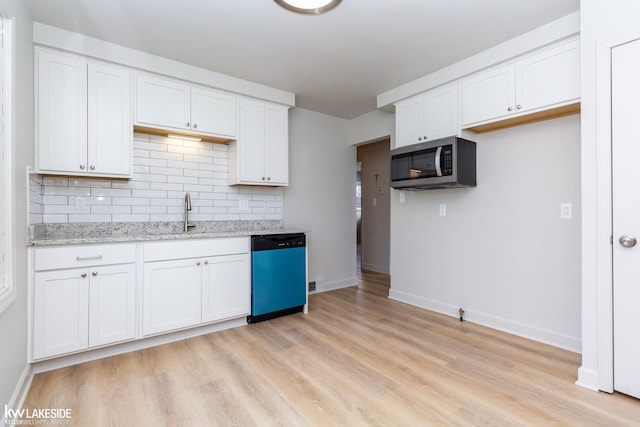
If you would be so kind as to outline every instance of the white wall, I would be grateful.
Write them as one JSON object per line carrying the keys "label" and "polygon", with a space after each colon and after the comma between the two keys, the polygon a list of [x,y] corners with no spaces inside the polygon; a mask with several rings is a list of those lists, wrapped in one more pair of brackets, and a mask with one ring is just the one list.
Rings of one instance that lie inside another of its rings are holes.
{"label": "white wall", "polygon": [[348,145],[349,131],[349,121],[299,108],[290,110],[289,121],[289,156],[290,186],[284,189],[284,227],[296,227],[308,229],[309,280],[317,280],[317,291],[339,288],[356,284],[356,214],[355,207],[356,149]]}
{"label": "white wall", "polygon": [[578,383],[590,388],[613,391],[612,345],[610,317],[603,313],[599,319],[599,291],[610,294],[611,280],[611,259],[609,242],[611,201],[601,195],[608,193],[606,181],[611,178],[607,159],[610,149],[607,137],[610,130],[605,125],[609,99],[599,99],[597,83],[598,78],[597,63],[603,59],[597,57],[598,44],[605,46],[615,39],[640,38],[640,25],[638,21],[640,14],[640,3],[636,0],[613,0],[605,2],[598,0],[581,0],[581,42],[582,150],[582,199],[583,207],[582,258],[582,365],[580,369]]}
{"label": "white wall", "polygon": [[[406,203],[400,204],[397,190],[392,193],[391,256],[391,297],[453,316],[457,316],[459,307],[463,307],[468,320],[580,352],[580,121],[577,115],[477,135],[477,188],[406,192]],[[560,219],[560,205],[563,201],[573,203],[573,219]],[[439,204],[445,204],[447,216],[439,216]]]}
{"label": "white wall", "polygon": [[13,399],[20,397],[13,394],[20,385],[22,374],[26,373],[27,347],[27,250],[26,246],[27,214],[27,190],[26,165],[33,164],[33,61],[32,36],[32,22],[22,0],[0,0],[0,6],[7,17],[15,17],[15,57],[14,126],[13,163],[14,197],[13,201],[15,262],[14,279],[18,292],[17,299],[0,316],[0,341],[2,348],[0,367],[0,405],[4,412],[4,404],[14,404]]}

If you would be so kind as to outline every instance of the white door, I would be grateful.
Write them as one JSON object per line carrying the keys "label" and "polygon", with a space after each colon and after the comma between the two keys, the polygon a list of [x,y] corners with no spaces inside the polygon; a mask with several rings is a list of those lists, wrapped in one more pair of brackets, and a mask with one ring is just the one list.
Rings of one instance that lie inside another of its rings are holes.
{"label": "white door", "polygon": [[640,398],[640,317],[637,312],[640,301],[640,245],[634,244],[636,239],[640,239],[640,194],[637,188],[640,183],[640,130],[640,106],[637,102],[640,98],[640,40],[617,47],[612,50],[612,142],[613,254],[614,388],[618,391]]}
{"label": "white door", "polygon": [[135,264],[126,264],[122,265],[96,267],[90,268],[89,311],[89,347],[103,345],[135,338]]}
{"label": "white door", "polygon": [[268,184],[288,185],[288,171],[289,167],[288,162],[288,108],[284,106],[274,105],[268,104],[265,109],[265,167]]}
{"label": "white door", "polygon": [[206,258],[203,262],[202,312],[202,322],[209,322],[243,316],[250,314],[250,303],[251,299],[249,274],[250,270],[249,254],[232,255]]}
{"label": "white door", "polygon": [[266,182],[265,165],[265,106],[262,102],[247,100],[241,100],[239,108],[240,114],[238,143],[239,155],[238,161],[240,166],[239,181],[259,183]]}
{"label": "white door", "polygon": [[197,325],[201,322],[201,259],[185,259],[168,261],[148,262],[144,264],[143,307],[143,336],[155,334]]}
{"label": "white door", "polygon": [[37,98],[38,96],[37,108],[38,168],[44,171],[68,171],[87,172],[87,65],[85,61],[75,57],[46,52],[38,52]]}
{"label": "white door", "polygon": [[127,69],[94,63],[89,63],[88,68],[88,168],[88,172],[100,174],[115,174],[127,176],[131,173],[132,154],[131,149],[133,134],[130,101],[130,73]]}
{"label": "white door", "polygon": [[191,112],[192,128],[194,131],[229,137],[235,137],[237,132],[237,122],[236,118],[237,102],[237,97],[232,95],[210,90],[195,88],[191,88]]}
{"label": "white door", "polygon": [[85,349],[88,347],[88,292],[89,281],[87,269],[68,269],[55,271],[39,272],[35,274],[34,325],[33,359],[37,359]]}

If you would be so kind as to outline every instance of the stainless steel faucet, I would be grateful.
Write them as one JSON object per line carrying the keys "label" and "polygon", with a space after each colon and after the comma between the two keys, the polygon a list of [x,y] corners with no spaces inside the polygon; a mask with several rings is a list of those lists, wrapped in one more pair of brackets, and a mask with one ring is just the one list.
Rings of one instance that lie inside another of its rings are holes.
{"label": "stainless steel faucet", "polygon": [[184,232],[188,232],[189,228],[195,227],[195,224],[189,222],[188,219],[188,211],[192,210],[191,200],[189,192],[186,192],[185,196],[185,200],[184,221]]}

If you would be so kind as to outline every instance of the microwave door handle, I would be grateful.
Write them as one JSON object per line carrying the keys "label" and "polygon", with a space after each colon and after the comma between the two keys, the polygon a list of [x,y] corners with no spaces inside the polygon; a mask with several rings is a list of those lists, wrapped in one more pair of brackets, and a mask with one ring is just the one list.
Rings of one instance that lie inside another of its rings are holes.
{"label": "microwave door handle", "polygon": [[441,156],[442,146],[438,146],[435,156],[435,163],[436,173],[438,177],[442,177],[441,162],[440,163]]}

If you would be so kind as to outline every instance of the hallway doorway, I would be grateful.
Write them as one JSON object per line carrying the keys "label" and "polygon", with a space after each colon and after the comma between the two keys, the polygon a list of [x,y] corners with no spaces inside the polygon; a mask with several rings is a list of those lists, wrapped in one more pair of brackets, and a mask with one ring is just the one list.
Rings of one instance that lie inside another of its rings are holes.
{"label": "hallway doorway", "polygon": [[377,141],[357,146],[357,157],[356,208],[358,212],[357,239],[359,269],[385,274],[389,275],[390,231],[390,166],[389,162],[390,138],[385,138]]}

